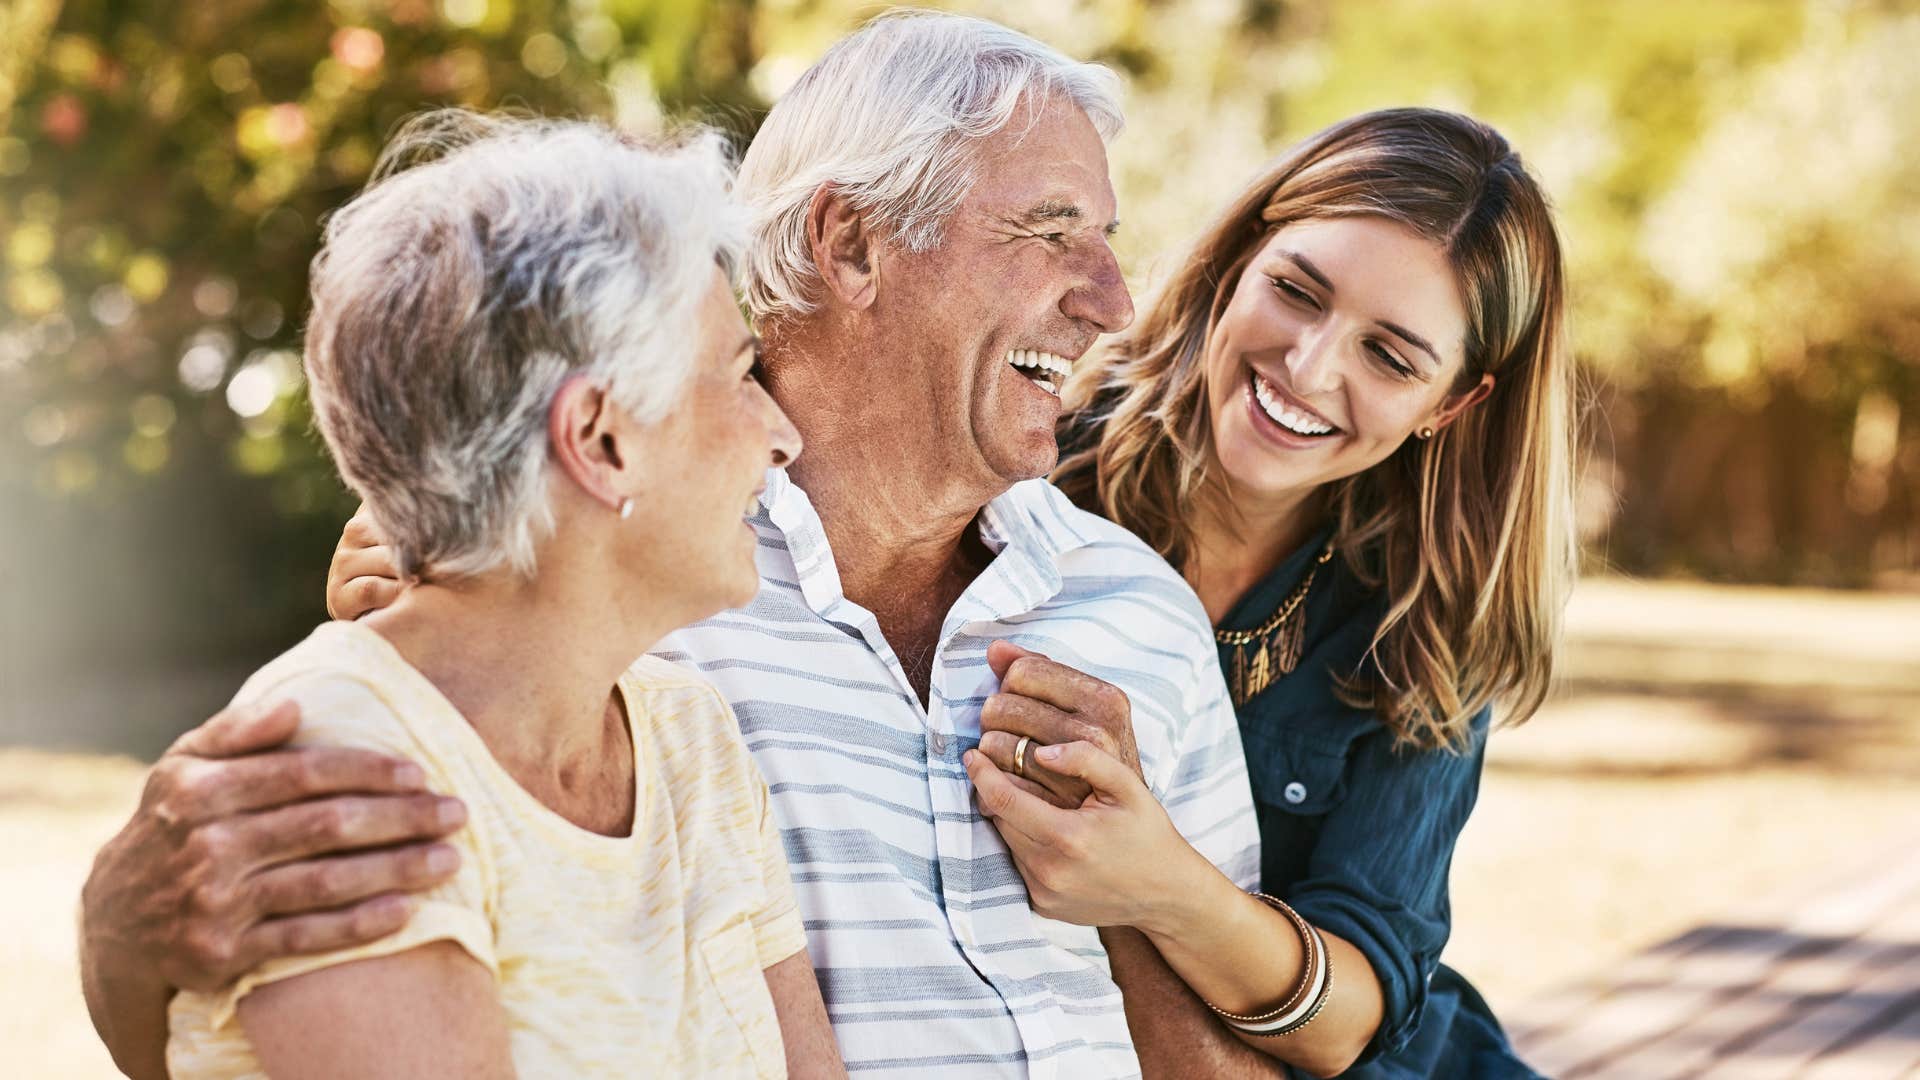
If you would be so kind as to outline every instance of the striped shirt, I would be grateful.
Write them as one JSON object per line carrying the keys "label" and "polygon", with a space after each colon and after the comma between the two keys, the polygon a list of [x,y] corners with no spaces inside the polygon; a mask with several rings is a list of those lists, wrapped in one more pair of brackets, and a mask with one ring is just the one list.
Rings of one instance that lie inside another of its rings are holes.
{"label": "striped shirt", "polygon": [[1192,590],[1151,549],[1124,529],[1076,508],[1044,479],[1020,483],[984,507],[980,535],[995,557],[942,621],[925,708],[871,613],[846,598],[822,526],[805,493],[774,469],[755,519],[762,588],[752,604],[679,631],[662,642],[657,654],[697,667],[727,697],[769,786],[819,982],[847,1065],[856,1076],[951,1076],[1117,1077],[1139,1075],[1138,1061],[1097,931],[1036,916],[1006,846],[978,812],[961,756],[979,741],[979,709],[998,684],[984,657],[990,641],[1005,638],[1113,684],[1127,693],[1145,779],[1186,839],[1244,888],[1258,881],[1258,835],[1236,721],[1219,669],[1210,623]]}

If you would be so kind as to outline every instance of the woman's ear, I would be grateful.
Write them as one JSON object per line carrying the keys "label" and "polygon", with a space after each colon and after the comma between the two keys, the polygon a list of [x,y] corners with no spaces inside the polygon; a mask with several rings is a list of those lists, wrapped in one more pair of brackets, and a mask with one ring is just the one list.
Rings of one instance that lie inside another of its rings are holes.
{"label": "woman's ear", "polygon": [[1485,373],[1480,382],[1467,391],[1448,395],[1432,418],[1430,425],[1436,430],[1443,429],[1459,418],[1467,409],[1484,401],[1492,392],[1495,382],[1494,375]]}
{"label": "woman's ear", "polygon": [[548,421],[550,454],[560,469],[591,498],[618,512],[632,493],[632,447],[625,442],[631,437],[631,429],[620,421],[624,414],[614,406],[606,390],[581,374],[567,378],[550,403]]}
{"label": "woman's ear", "polygon": [[877,273],[872,236],[861,214],[830,185],[823,185],[816,191],[808,210],[807,231],[811,257],[826,286],[843,305],[858,310],[871,306],[877,294]]}

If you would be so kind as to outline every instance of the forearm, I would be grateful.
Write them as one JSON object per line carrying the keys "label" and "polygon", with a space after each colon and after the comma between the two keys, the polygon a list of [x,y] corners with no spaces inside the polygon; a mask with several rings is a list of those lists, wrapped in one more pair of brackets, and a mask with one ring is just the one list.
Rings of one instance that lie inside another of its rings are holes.
{"label": "forearm", "polygon": [[150,966],[129,967],[115,964],[114,950],[92,939],[82,918],[80,960],[82,988],[91,1020],[119,1070],[135,1080],[166,1080],[165,1049],[168,1033],[168,1005],[173,991]]}
{"label": "forearm", "polygon": [[1122,991],[1125,1013],[1145,1078],[1199,1076],[1230,1078],[1274,1077],[1283,1075],[1274,1059],[1254,1052],[1237,1040],[1162,958],[1146,936],[1130,927],[1109,927],[1098,930],[1116,983]]}
{"label": "forearm", "polygon": [[[1218,872],[1199,877],[1158,909],[1156,921],[1140,928],[1170,968],[1198,995],[1229,1012],[1252,1015],[1270,1010],[1294,993],[1305,971],[1307,957],[1297,926],[1285,915],[1242,891]],[[1379,984],[1363,954],[1346,941],[1322,931],[1331,964],[1332,985],[1323,1008],[1308,1026],[1281,1037],[1236,1034],[1251,1047],[1320,1076],[1342,1072],[1367,1046],[1382,1022],[1384,1003]]]}
{"label": "forearm", "polygon": [[802,950],[766,969],[764,974],[775,1008],[786,1056],[788,1075],[796,1080],[845,1080],[847,1074],[807,952]]}

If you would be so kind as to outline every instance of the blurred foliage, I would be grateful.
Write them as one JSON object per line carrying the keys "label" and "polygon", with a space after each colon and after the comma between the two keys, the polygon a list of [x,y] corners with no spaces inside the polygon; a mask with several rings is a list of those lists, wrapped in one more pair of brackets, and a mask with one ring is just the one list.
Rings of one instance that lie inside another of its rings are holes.
{"label": "blurred foliage", "polygon": [[[1555,196],[1568,242],[1579,354],[1596,388],[1597,439],[1582,504],[1596,560],[1637,572],[1824,585],[1911,581],[1920,546],[1920,72],[1920,14],[1911,3],[1828,0],[1476,0],[1071,0],[981,0],[943,5],[999,19],[1129,76],[1129,130],[1111,150],[1124,221],[1121,248],[1138,287],[1272,153],[1326,123],[1365,108],[1410,103],[1457,107],[1496,124],[1522,149]],[[601,116],[642,129],[688,114],[749,134],[764,105],[876,5],[833,0],[204,0],[198,3],[14,0],[0,11],[0,591],[0,656],[74,651],[160,660],[274,649],[317,618],[325,558],[349,503],[310,430],[299,385],[298,328],[319,221],[362,183],[384,136],[402,116],[439,103]]]}

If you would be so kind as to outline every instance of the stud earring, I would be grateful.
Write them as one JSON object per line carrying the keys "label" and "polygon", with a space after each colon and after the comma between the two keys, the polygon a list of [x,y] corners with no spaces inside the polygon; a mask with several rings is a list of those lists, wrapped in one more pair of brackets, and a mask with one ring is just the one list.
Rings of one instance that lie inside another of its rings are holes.
{"label": "stud earring", "polygon": [[1417,437],[1423,441],[1432,439],[1436,433],[1436,429],[1431,426],[1424,426],[1417,431]]}
{"label": "stud earring", "polygon": [[633,510],[633,501],[631,497],[623,497],[618,508],[618,516],[624,520],[631,517]]}

